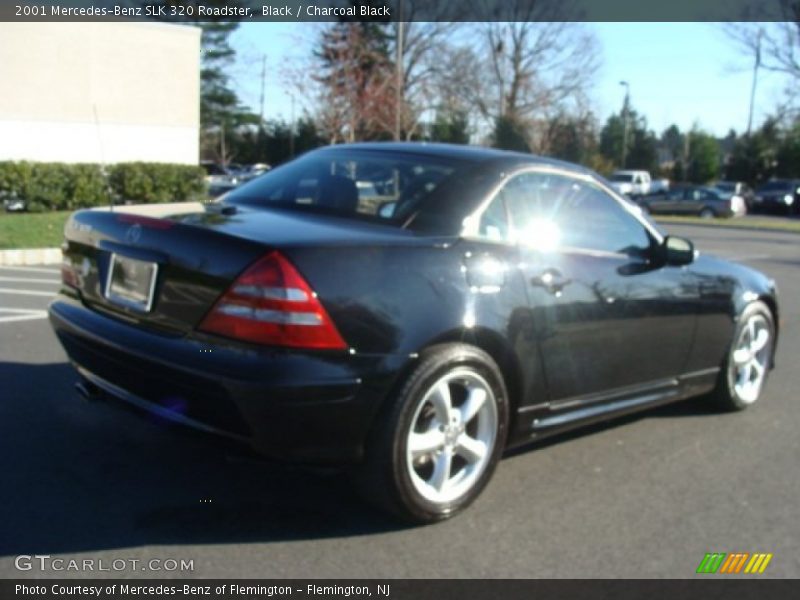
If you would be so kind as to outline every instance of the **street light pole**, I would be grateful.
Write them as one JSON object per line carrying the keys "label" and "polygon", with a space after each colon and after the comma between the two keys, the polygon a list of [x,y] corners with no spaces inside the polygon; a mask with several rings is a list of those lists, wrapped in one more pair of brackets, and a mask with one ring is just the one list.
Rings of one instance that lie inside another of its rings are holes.
{"label": "street light pole", "polygon": [[624,169],[626,165],[627,151],[629,131],[629,83],[626,81],[620,81],[620,85],[625,87],[626,90],[623,107],[623,138],[621,163],[621,167]]}
{"label": "street light pole", "polygon": [[262,54],[262,59],[261,85],[260,98],[260,102],[259,127],[264,128],[264,114],[265,92],[266,68],[266,54]]}
{"label": "street light pole", "polygon": [[761,40],[763,31],[759,30],[757,37],[757,39],[753,75],[751,91],[748,121],[747,128],[747,136],[750,136],[752,127],[753,115],[755,98],[759,68],[761,63]]}

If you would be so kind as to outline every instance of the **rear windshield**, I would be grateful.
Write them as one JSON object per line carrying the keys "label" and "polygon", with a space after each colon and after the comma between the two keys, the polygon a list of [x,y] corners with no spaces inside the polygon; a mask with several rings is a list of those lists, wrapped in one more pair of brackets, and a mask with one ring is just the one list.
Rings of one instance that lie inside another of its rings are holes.
{"label": "rear windshield", "polygon": [[224,197],[226,203],[255,204],[304,211],[333,213],[340,216],[363,217],[400,223],[404,215],[409,215],[420,203],[433,195],[456,171],[461,164],[443,158],[393,152],[332,150],[334,151],[313,152],[272,170],[259,178],[241,186]]}

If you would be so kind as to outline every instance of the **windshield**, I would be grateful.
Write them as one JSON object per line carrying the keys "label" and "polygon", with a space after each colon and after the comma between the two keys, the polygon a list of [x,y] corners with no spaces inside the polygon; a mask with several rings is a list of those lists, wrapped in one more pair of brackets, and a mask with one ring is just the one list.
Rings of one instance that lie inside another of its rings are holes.
{"label": "windshield", "polygon": [[611,175],[611,181],[616,182],[627,182],[629,183],[633,181],[633,175],[624,173],[616,173]]}
{"label": "windshield", "polygon": [[377,218],[397,222],[401,216],[409,214],[423,200],[432,195],[456,170],[457,163],[442,158],[392,152],[332,150],[310,153],[296,160],[274,169],[259,178],[241,186],[225,196],[225,203],[241,203],[290,208],[294,210],[325,212],[341,216]]}
{"label": "windshield", "polygon": [[791,182],[783,181],[772,181],[762,185],[759,189],[762,191],[778,191],[789,190],[792,186]]}

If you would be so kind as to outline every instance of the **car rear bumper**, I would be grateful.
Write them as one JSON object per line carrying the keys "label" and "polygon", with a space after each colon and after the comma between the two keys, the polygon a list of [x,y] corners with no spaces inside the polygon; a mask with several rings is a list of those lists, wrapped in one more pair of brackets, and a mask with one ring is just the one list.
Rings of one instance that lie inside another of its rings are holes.
{"label": "car rear bumper", "polygon": [[205,337],[170,336],[142,329],[87,308],[78,300],[62,294],[49,307],[50,320],[70,359],[84,378],[105,392],[164,418],[247,442],[261,453],[276,458],[328,464],[358,461],[362,457],[365,439],[375,416],[397,373],[408,358],[395,355],[357,355],[339,352],[302,353],[224,343]]}

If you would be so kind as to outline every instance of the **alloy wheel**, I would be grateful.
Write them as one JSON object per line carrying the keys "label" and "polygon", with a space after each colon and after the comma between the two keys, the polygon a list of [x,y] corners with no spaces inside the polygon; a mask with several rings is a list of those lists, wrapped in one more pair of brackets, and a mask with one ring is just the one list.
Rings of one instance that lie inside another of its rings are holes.
{"label": "alloy wheel", "polygon": [[750,404],[757,400],[764,382],[768,370],[771,350],[771,332],[769,324],[763,315],[753,314],[747,321],[740,333],[733,352],[730,367],[733,390],[743,403]]}
{"label": "alloy wheel", "polygon": [[439,379],[423,394],[414,411],[406,440],[406,462],[408,473],[415,490],[428,501],[440,504],[456,501],[469,491],[479,480],[491,459],[497,435],[498,417],[495,395],[487,381],[473,370],[459,367]]}

